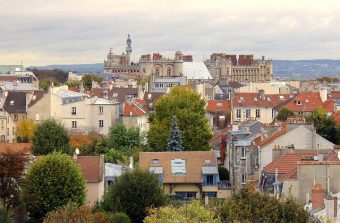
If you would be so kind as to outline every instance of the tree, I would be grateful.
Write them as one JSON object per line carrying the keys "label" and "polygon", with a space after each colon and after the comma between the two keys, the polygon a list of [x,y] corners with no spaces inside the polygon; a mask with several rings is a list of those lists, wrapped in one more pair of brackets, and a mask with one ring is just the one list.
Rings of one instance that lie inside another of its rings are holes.
{"label": "tree", "polygon": [[140,131],[139,127],[134,127],[126,128],[126,126],[122,124],[119,124],[115,126],[110,128],[108,136],[107,145],[110,148],[114,148],[120,151],[126,155],[131,155],[131,152],[133,148],[139,148],[142,146],[142,142],[143,140]]}
{"label": "tree", "polygon": [[109,150],[104,154],[105,162],[110,163],[117,164],[117,163],[122,161],[124,160],[123,156],[121,152],[113,148]]}
{"label": "tree", "polygon": [[221,221],[217,218],[212,210],[208,209],[202,205],[201,205],[199,201],[192,201],[187,205],[178,207],[178,208],[170,206],[165,206],[158,209],[151,209],[148,216],[144,219],[144,223],[159,223],[157,222],[168,223],[178,222],[185,223],[202,223],[200,222],[209,223],[220,223]]}
{"label": "tree", "polygon": [[74,149],[79,148],[77,149],[82,149],[89,146],[94,146],[96,137],[94,133],[91,133],[87,135],[77,134],[71,134],[70,137],[69,143],[71,148]]}
{"label": "tree", "polygon": [[109,191],[105,194],[103,199],[100,205],[102,209],[106,211],[117,212],[125,212],[131,219],[135,223],[139,223],[143,220],[146,215],[146,207],[158,207],[162,205],[166,202],[166,196],[165,196],[161,185],[159,182],[158,178],[155,174],[139,170],[132,170],[134,171],[125,173],[116,179]]}
{"label": "tree", "polygon": [[43,121],[36,126],[32,139],[33,148],[32,149],[32,153],[35,155],[45,155],[50,153],[54,151],[60,151],[64,153],[70,153],[69,138],[67,131],[62,124],[58,122],[54,119],[49,119],[44,121]]}
{"label": "tree", "polygon": [[209,150],[209,141],[212,136],[211,129],[209,128],[208,121],[205,116],[205,108],[206,102],[199,94],[194,92],[189,87],[172,87],[170,94],[165,95],[156,101],[153,111],[150,116],[150,129],[148,133],[148,142],[151,148],[155,151],[162,151],[166,150],[167,142],[169,135],[169,127],[172,117],[176,116],[179,129],[182,134],[182,140],[184,149],[188,151]]}
{"label": "tree", "polygon": [[28,143],[31,139],[33,135],[35,126],[34,123],[35,122],[31,119],[26,119],[19,121],[16,132],[16,137],[18,142]]}
{"label": "tree", "polygon": [[222,222],[241,222],[252,223],[263,222],[280,223],[284,222],[297,223],[307,223],[309,219],[308,212],[304,210],[302,206],[298,205],[296,201],[291,197],[286,198],[284,201],[280,201],[274,197],[271,197],[267,194],[261,194],[257,192],[250,191],[247,189],[240,189],[242,190],[231,198],[226,200],[217,210]]}
{"label": "tree", "polygon": [[286,121],[287,119],[288,118],[295,115],[294,114],[291,110],[290,110],[286,108],[282,108],[279,112],[276,118],[278,119],[276,120],[282,121]]}
{"label": "tree", "polygon": [[336,127],[335,121],[334,121],[333,117],[331,117],[327,116],[325,109],[323,107],[319,107],[314,110],[312,114],[307,117],[307,120],[314,123],[314,125],[318,134],[335,144],[340,143],[340,138],[339,131]]}
{"label": "tree", "polygon": [[116,223],[131,223],[131,221],[128,215],[122,212],[118,212],[114,214],[113,215],[111,219],[111,222]]}
{"label": "tree", "polygon": [[101,83],[102,82],[102,78],[98,76],[91,74],[88,74],[84,75],[82,79],[84,86],[85,89],[87,90],[91,90],[92,86],[92,81],[94,81],[98,83]]}
{"label": "tree", "polygon": [[29,160],[29,156],[23,152],[25,151],[19,152],[13,152],[5,148],[3,153],[0,154],[0,203],[2,202],[6,209],[10,207],[15,207],[19,205],[19,187],[22,180],[26,165]]}
{"label": "tree", "polygon": [[84,203],[86,195],[85,180],[79,166],[68,156],[65,154],[54,152],[51,154],[38,158],[29,168],[21,189],[21,196],[23,202],[31,217],[38,219],[44,217],[48,212],[53,211],[71,202],[81,206]]}
{"label": "tree", "polygon": [[167,150],[170,151],[181,151],[183,150],[183,146],[181,145],[182,141],[181,138],[181,134],[179,130],[177,125],[177,121],[176,116],[173,116],[170,127],[170,133],[167,145]]}
{"label": "tree", "polygon": [[68,204],[61,208],[57,210],[47,213],[46,217],[44,218],[43,223],[55,223],[66,222],[79,223],[88,222],[90,223],[95,222],[94,217],[92,213],[92,209],[89,207],[85,205],[78,207],[78,205],[74,203],[68,203]]}
{"label": "tree", "polygon": [[1,202],[0,205],[0,222],[3,223],[12,223],[12,221],[8,212],[7,208],[5,208],[5,207],[1,205]]}

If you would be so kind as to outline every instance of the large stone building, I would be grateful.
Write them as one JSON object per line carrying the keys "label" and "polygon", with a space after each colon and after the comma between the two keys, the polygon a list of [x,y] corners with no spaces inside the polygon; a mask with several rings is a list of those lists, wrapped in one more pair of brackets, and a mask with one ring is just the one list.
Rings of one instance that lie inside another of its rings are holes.
{"label": "large stone building", "polygon": [[132,46],[132,42],[129,34],[128,37],[126,41],[126,53],[122,53],[122,55],[117,55],[112,52],[112,48],[110,48],[108,55],[107,53],[107,58],[104,62],[104,73],[123,74],[138,73],[139,69],[138,64],[133,64],[131,61]]}
{"label": "large stone building", "polygon": [[208,60],[205,61],[205,64],[210,72],[214,79],[219,80],[224,80],[228,82],[234,81],[241,82],[258,82],[271,81],[273,72],[272,60],[265,60],[264,56],[260,59],[254,60],[252,55],[239,55],[238,57],[235,55],[228,55],[224,53],[213,53]]}

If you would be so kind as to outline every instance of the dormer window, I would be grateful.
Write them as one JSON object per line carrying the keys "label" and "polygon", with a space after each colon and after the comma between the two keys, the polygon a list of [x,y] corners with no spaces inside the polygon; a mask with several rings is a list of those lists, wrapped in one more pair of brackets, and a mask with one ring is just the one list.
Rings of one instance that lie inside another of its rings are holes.
{"label": "dormer window", "polygon": [[152,164],[158,164],[159,163],[159,159],[152,159]]}
{"label": "dormer window", "polygon": [[304,101],[307,103],[309,103],[309,100],[307,99]]}
{"label": "dormer window", "polygon": [[296,105],[302,105],[302,102],[300,101],[296,101]]}
{"label": "dormer window", "polygon": [[14,100],[11,100],[10,103],[10,105],[14,105]]}
{"label": "dormer window", "polygon": [[216,106],[221,107],[222,105],[221,101],[220,103],[219,101],[216,105]]}

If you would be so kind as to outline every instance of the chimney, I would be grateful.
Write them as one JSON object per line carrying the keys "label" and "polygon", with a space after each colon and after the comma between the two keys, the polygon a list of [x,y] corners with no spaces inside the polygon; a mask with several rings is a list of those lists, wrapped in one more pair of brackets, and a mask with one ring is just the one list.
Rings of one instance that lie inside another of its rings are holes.
{"label": "chimney", "polygon": [[313,188],[312,189],[312,209],[313,211],[317,209],[322,208],[324,205],[324,192],[325,192],[323,188],[322,188],[320,184],[315,184]]}
{"label": "chimney", "polygon": [[259,89],[260,98],[263,100],[265,100],[265,92],[262,88],[260,91]]}
{"label": "chimney", "polygon": [[129,168],[132,169],[133,169],[133,165],[134,161],[133,160],[133,156],[130,156],[129,159],[130,159]]}
{"label": "chimney", "polygon": [[320,89],[320,93],[319,91],[322,102],[325,102],[327,99],[327,90],[326,89],[322,89],[321,91]]}

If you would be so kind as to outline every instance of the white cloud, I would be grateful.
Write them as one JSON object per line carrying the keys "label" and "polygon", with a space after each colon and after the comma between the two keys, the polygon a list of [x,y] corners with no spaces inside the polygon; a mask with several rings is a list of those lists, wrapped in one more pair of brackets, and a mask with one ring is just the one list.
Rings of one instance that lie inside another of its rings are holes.
{"label": "white cloud", "polygon": [[140,54],[158,52],[171,56],[178,48],[186,53],[192,53],[197,60],[201,60],[204,52],[206,58],[211,52],[246,53],[252,53],[259,58],[262,54],[274,59],[297,59],[330,58],[339,59],[340,39],[340,29],[337,21],[340,21],[340,2],[335,0],[299,0],[273,1],[263,0],[233,1],[181,0],[166,1],[148,0],[126,0],[122,1],[112,0],[32,0],[28,1],[16,0],[7,1],[0,0],[0,31],[0,64],[15,64],[23,60],[26,65],[33,65],[67,63],[88,63],[101,62],[104,58],[109,47],[113,47],[116,53],[124,52],[126,35],[131,33],[133,44],[133,57],[136,61]]}

